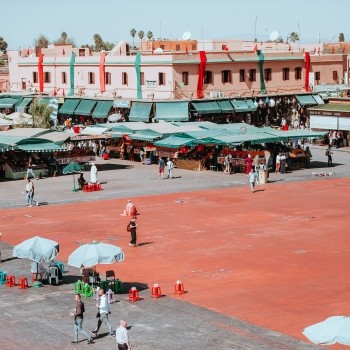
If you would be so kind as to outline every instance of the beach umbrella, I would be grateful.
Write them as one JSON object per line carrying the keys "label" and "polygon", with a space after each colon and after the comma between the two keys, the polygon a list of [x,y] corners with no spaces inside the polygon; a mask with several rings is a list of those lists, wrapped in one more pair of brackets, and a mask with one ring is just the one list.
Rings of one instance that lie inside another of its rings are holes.
{"label": "beach umbrella", "polygon": [[37,268],[36,270],[38,275],[39,267],[39,263],[44,260],[47,262],[52,260],[58,255],[59,249],[59,244],[55,241],[44,238],[37,236],[26,240],[19,244],[14,247],[13,252],[13,256],[19,258],[26,258],[31,260],[37,263]]}
{"label": "beach umbrella", "polygon": [[79,268],[83,266],[86,267],[90,267],[94,266],[98,264],[110,264],[116,262],[120,262],[124,260],[125,256],[121,248],[120,247],[105,243],[93,241],[93,242],[82,245],[70,254],[68,260],[68,264],[75,267]]}
{"label": "beach umbrella", "polygon": [[308,327],[304,329],[303,334],[311,341],[316,344],[329,345],[337,343],[345,345],[350,345],[350,317],[344,316],[334,316],[330,317],[323,321]]}
{"label": "beach umbrella", "polygon": [[62,174],[73,174],[73,188],[72,190],[73,192],[77,192],[77,190],[75,186],[75,179],[74,174],[77,173],[81,173],[84,169],[85,168],[81,165],[77,163],[73,162],[71,162],[63,168],[62,172],[64,173]]}

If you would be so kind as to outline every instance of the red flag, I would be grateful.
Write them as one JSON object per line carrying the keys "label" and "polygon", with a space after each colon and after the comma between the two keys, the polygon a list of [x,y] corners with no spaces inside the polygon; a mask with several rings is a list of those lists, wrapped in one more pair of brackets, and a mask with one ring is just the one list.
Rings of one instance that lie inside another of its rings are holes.
{"label": "red flag", "polygon": [[63,47],[62,51],[62,55],[65,55],[65,51]]}
{"label": "red flag", "polygon": [[188,54],[188,49],[186,45],[186,54]]}
{"label": "red flag", "polygon": [[314,53],[316,53],[316,46],[314,49]]}
{"label": "red flag", "polygon": [[152,45],[152,54],[153,54],[155,49],[154,48],[153,43]]}
{"label": "red flag", "polygon": [[256,52],[258,51],[258,47],[256,43],[253,49],[255,53]]}
{"label": "red flag", "polygon": [[289,43],[288,49],[289,53],[291,50],[292,49],[290,44]]}
{"label": "red flag", "polygon": [[26,54],[28,57],[30,53],[29,49],[27,49]]}
{"label": "red flag", "polygon": [[62,91],[62,96],[65,97],[65,92],[63,88]]}
{"label": "red flag", "polygon": [[334,54],[335,50],[334,45],[332,48],[332,54]]}
{"label": "red flag", "polygon": [[222,46],[222,50],[228,51],[229,49],[226,44],[223,44]]}
{"label": "red flag", "polygon": [[122,53],[122,48],[120,47],[119,52],[120,56]]}
{"label": "red flag", "polygon": [[56,88],[55,90],[54,88],[53,96],[56,96],[57,94]]}
{"label": "red flag", "polygon": [[318,48],[318,53],[320,56],[320,48]]}

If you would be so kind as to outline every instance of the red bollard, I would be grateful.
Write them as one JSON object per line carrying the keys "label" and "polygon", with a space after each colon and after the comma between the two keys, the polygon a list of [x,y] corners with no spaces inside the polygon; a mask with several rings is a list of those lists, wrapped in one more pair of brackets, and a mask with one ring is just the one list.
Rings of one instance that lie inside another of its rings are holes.
{"label": "red bollard", "polygon": [[152,286],[151,294],[152,298],[160,298],[162,295],[160,286],[158,284],[154,284],[153,288]]}
{"label": "red bollard", "polygon": [[136,287],[132,287],[129,291],[129,301],[134,302],[140,300],[138,290],[137,291]]}
{"label": "red bollard", "polygon": [[182,283],[179,281],[177,281],[175,285],[175,289],[174,294],[180,295],[185,293],[184,287],[183,283]]}

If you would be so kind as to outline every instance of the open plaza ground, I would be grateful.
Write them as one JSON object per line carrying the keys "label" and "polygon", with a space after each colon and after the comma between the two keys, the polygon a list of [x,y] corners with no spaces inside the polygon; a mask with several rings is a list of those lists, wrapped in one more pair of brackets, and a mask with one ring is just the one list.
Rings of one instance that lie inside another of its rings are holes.
{"label": "open plaza ground", "polygon": [[[35,199],[42,205],[26,208],[23,192],[25,181],[8,181],[0,183],[1,248],[3,261],[0,265],[0,270],[20,276],[30,276],[30,261],[12,258],[12,246],[35,235],[55,240],[60,244],[59,260],[65,263],[66,271],[62,285],[22,290],[0,286],[0,329],[1,349],[74,349],[83,348],[117,349],[116,341],[108,335],[107,328],[102,328],[102,334],[90,345],[82,340],[76,345],[69,343],[73,338],[73,319],[68,315],[75,305],[73,283],[79,278],[80,271],[66,264],[70,253],[80,245],[94,240],[118,245],[124,250],[126,257],[122,263],[96,267],[101,273],[114,268],[117,277],[125,283],[123,293],[117,295],[110,318],[115,329],[123,317],[128,320],[132,348],[140,350],[155,349],[227,349],[286,350],[319,348],[303,336],[302,329],[332,316],[349,314],[350,291],[348,273],[350,266],[348,216],[350,158],[347,149],[334,150],[334,168],[327,168],[324,147],[312,147],[313,160],[310,168],[283,174],[270,174],[270,182],[256,187],[256,192],[251,194],[246,174],[227,175],[214,171],[198,172],[175,169],[175,179],[159,180],[156,165],[149,166],[120,160],[99,161],[98,165],[103,191],[87,193],[72,191],[73,175],[35,180]],[[121,215],[128,199],[132,199],[138,209],[138,248],[129,247],[130,234],[126,230],[128,219]],[[84,329],[95,329],[95,300],[87,297]],[[128,291],[133,285],[139,289],[142,300],[132,303],[128,301]],[[161,286],[163,298],[151,299],[150,289],[155,282]],[[177,279],[184,283],[186,293],[180,296],[174,295],[174,286]],[[313,171],[320,173],[334,171],[334,176],[312,176]],[[337,345],[326,348],[339,349],[345,348]]]}

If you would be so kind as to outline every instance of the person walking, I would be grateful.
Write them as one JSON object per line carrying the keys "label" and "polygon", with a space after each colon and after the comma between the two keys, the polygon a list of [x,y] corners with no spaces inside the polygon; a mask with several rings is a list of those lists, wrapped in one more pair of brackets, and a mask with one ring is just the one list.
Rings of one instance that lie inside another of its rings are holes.
{"label": "person walking", "polygon": [[131,348],[129,341],[129,338],[127,328],[127,321],[125,320],[121,320],[120,322],[120,326],[117,328],[116,333],[116,341],[118,345],[118,350],[130,350]]}
{"label": "person walking", "polygon": [[88,334],[82,327],[83,319],[83,315],[85,311],[85,307],[84,304],[81,299],[81,295],[76,293],[75,298],[76,304],[75,308],[74,317],[74,340],[70,343],[78,343],[78,334],[79,332],[83,334],[87,337],[87,341],[88,345],[93,343],[92,339]]}
{"label": "person walking", "polygon": [[255,174],[253,167],[248,175],[248,178],[252,194],[253,193],[256,191],[254,189],[255,185],[256,177],[257,179],[256,172]]}
{"label": "person walking", "polygon": [[159,162],[158,160],[159,170],[159,178],[163,180],[164,180],[164,175],[165,163],[162,157],[160,155],[159,158]]}
{"label": "person walking", "polygon": [[27,177],[27,182],[25,187],[25,191],[21,193],[26,193],[26,199],[27,205],[28,207],[32,207],[34,202],[34,185],[32,181],[28,178]]}
{"label": "person walking", "polygon": [[332,159],[332,155],[333,153],[331,147],[331,145],[329,145],[327,150],[326,151],[326,155],[328,158],[328,163],[327,161],[328,167],[333,167]]}
{"label": "person walking", "polygon": [[168,172],[168,176],[166,176],[170,179],[172,178],[173,174],[174,163],[172,162],[170,158],[168,158],[167,161]]}
{"label": "person walking", "polygon": [[137,235],[136,228],[139,226],[136,223],[136,217],[133,217],[130,222],[128,226],[130,231],[131,236],[131,240],[128,246],[137,247]]}
{"label": "person walking", "polygon": [[109,332],[110,336],[114,336],[114,331],[113,333],[112,327],[109,321],[109,314],[111,313],[110,308],[110,306],[105,293],[104,289],[99,289],[98,294],[98,301],[96,305],[98,309],[97,317],[98,319],[97,325],[95,330],[90,331],[91,334],[95,337],[97,337],[97,334],[103,322],[104,323],[105,323],[109,329]]}
{"label": "person walking", "polygon": [[33,166],[34,166],[32,157],[30,155],[27,163],[27,166],[26,179],[30,179],[29,178],[30,173],[33,177],[33,178],[37,178],[36,177],[33,171]]}

